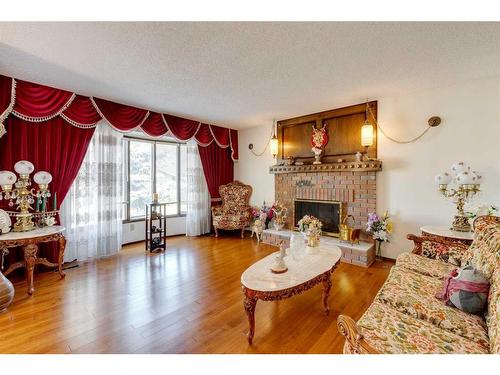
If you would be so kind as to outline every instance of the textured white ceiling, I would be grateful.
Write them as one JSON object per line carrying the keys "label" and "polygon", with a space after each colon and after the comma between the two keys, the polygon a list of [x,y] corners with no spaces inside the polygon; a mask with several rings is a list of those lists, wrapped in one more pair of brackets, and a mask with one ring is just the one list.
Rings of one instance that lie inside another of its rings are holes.
{"label": "textured white ceiling", "polygon": [[0,73],[81,93],[216,124],[238,128],[267,124],[274,118],[281,119],[355,103],[365,100],[397,95],[426,88],[450,85],[460,81],[500,75],[500,23],[230,23],[0,23]]}

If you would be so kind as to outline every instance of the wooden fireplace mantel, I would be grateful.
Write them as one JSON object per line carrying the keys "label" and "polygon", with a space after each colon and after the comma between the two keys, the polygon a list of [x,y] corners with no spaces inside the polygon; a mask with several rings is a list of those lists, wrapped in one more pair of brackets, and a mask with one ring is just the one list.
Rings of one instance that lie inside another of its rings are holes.
{"label": "wooden fireplace mantel", "polygon": [[382,170],[382,161],[378,160],[369,160],[371,161],[353,162],[329,163],[318,164],[290,165],[274,165],[269,167],[269,172],[272,174],[297,173],[316,172],[369,172]]}

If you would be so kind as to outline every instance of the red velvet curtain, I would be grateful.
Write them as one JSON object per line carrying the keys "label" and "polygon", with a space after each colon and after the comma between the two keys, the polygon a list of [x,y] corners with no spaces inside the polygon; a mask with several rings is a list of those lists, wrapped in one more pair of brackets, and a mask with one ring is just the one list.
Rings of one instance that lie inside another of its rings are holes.
{"label": "red velvet curtain", "polygon": [[35,165],[35,172],[42,170],[48,171],[53,177],[50,187],[52,192],[57,192],[58,206],[63,200],[77,175],[91,139],[95,128],[86,129],[70,126],[60,117],[34,124],[11,115],[5,122],[7,134],[0,138],[0,149],[2,150],[0,160],[0,170],[13,170],[15,163],[20,160],[29,160]]}
{"label": "red velvet curtain", "polygon": [[220,199],[219,191],[218,190],[220,185],[226,184],[233,181],[234,177],[233,170],[233,161],[231,157],[229,148],[220,148],[214,141],[213,143],[205,147],[198,146],[200,156],[209,191],[212,201],[212,205]]}
{"label": "red velvet curtain", "polygon": [[[35,165],[35,172],[42,170],[48,171],[53,177],[50,187],[52,194],[57,193],[57,206],[59,207],[77,175],[94,132],[94,128],[84,129],[68,125],[61,117],[56,117],[47,121],[36,123],[26,121],[10,115],[5,122],[7,133],[0,140],[0,170],[13,170],[15,163],[20,160],[29,160]],[[51,244],[46,244],[40,248],[42,255],[47,256],[53,262],[57,261],[57,248]],[[4,209],[13,210],[7,207],[7,202],[3,199],[2,204]],[[53,199],[49,199],[49,209],[53,209]]]}

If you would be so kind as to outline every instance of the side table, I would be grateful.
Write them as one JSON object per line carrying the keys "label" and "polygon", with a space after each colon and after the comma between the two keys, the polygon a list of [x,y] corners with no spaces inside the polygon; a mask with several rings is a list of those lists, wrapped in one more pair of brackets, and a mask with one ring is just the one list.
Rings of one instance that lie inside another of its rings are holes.
{"label": "side table", "polygon": [[449,241],[454,242],[458,242],[462,243],[466,245],[470,245],[473,240],[473,232],[463,232],[451,230],[448,226],[423,226],[420,228],[422,235],[431,237],[435,237],[443,239]]}
{"label": "side table", "polygon": [[[22,247],[24,255],[24,260],[11,264],[4,274],[6,276],[15,270],[22,267],[26,268],[26,278],[28,286],[27,294],[32,295],[34,291],[33,281],[35,265],[40,264],[50,267],[58,267],[58,271],[61,278],[65,278],[65,274],[62,269],[64,253],[66,244],[66,240],[63,234],[65,228],[62,226],[52,226],[50,227],[45,227],[26,232],[10,232],[6,234],[0,235],[0,251],[3,255],[9,252],[8,248],[18,247]],[[38,258],[38,244],[45,242],[50,242],[53,241],[58,241],[58,263],[49,262],[46,258]]]}

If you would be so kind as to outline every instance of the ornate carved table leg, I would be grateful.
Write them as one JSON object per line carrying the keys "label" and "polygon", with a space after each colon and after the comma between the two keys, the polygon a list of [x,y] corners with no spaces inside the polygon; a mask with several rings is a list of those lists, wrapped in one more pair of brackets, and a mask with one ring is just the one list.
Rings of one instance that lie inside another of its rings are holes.
{"label": "ornate carved table leg", "polygon": [[32,295],[34,291],[33,279],[34,277],[34,270],[36,262],[37,252],[38,248],[36,244],[29,244],[24,247],[24,258],[26,266],[26,276],[28,287],[27,294]]}
{"label": "ornate carved table leg", "polygon": [[328,300],[330,292],[332,285],[331,277],[331,273],[327,273],[324,278],[323,281],[324,290],[323,292],[323,296],[322,300],[324,309],[325,315],[329,315],[329,309]]}
{"label": "ornate carved table leg", "polygon": [[245,293],[244,307],[247,314],[249,324],[248,343],[251,344],[254,336],[255,328],[255,311],[257,300],[254,296],[250,296]]}
{"label": "ornate carved table leg", "polygon": [[58,263],[58,271],[61,278],[64,278],[66,275],[62,268],[63,264],[63,260],[65,251],[66,244],[66,240],[64,236],[61,236],[58,241],[59,250]]}

